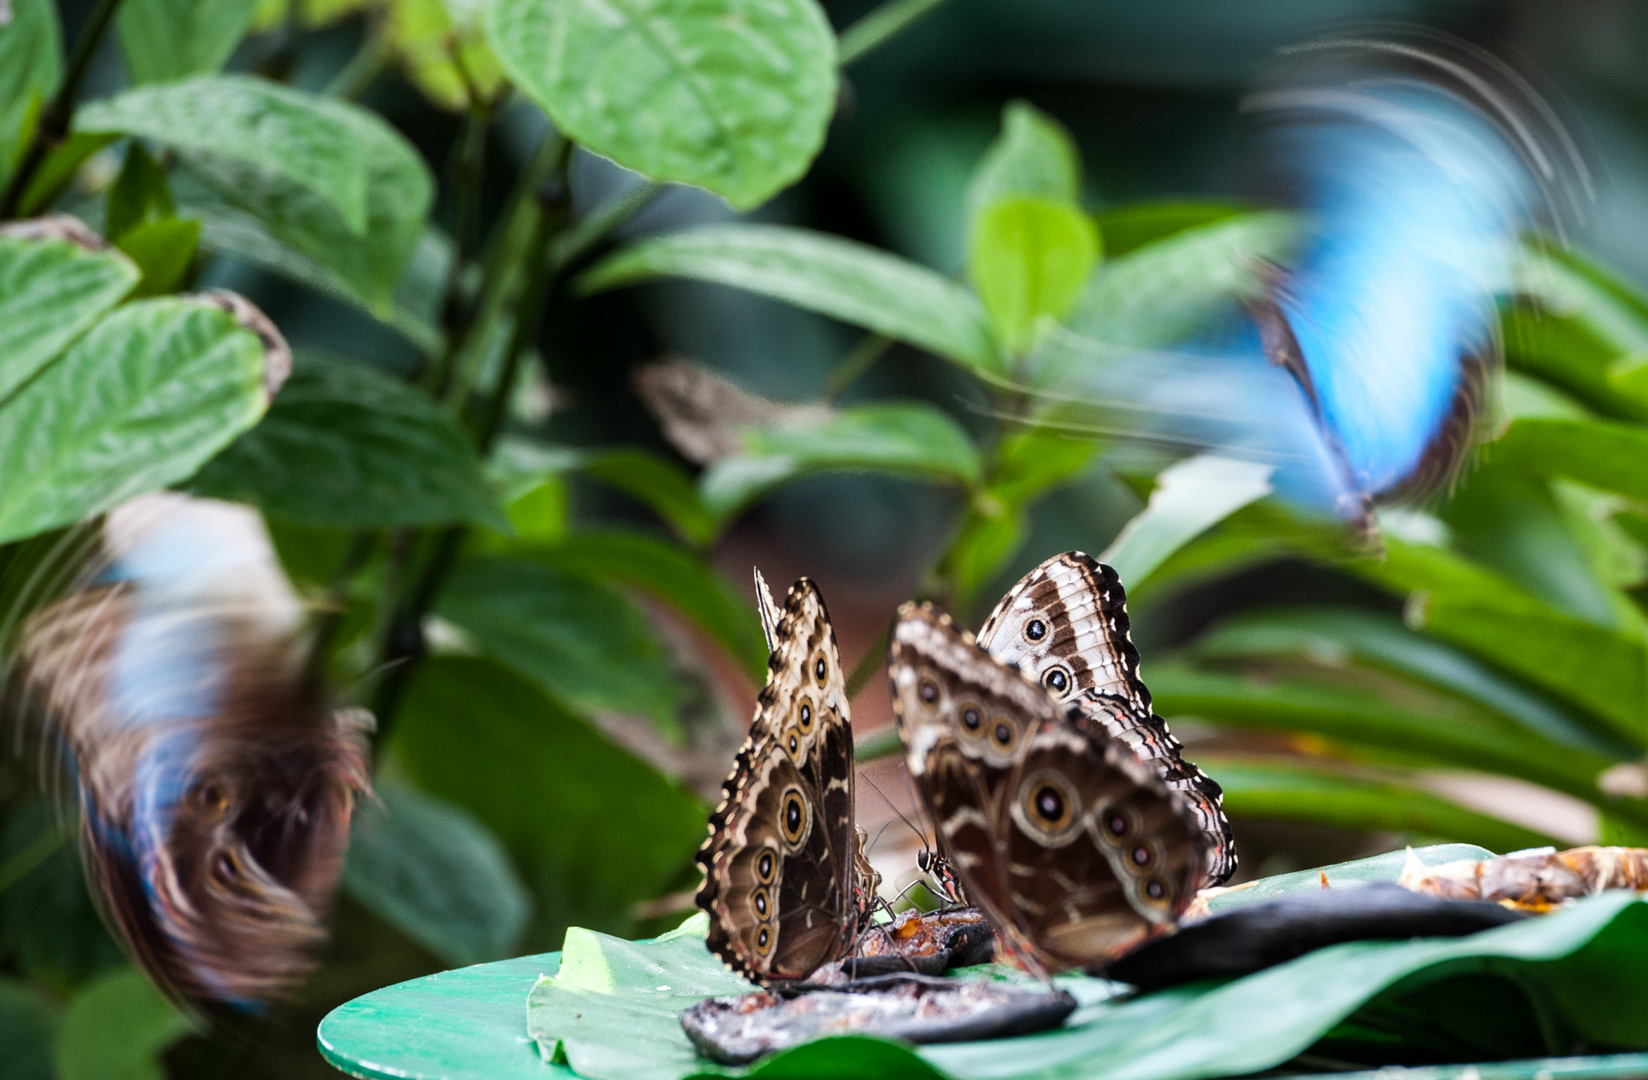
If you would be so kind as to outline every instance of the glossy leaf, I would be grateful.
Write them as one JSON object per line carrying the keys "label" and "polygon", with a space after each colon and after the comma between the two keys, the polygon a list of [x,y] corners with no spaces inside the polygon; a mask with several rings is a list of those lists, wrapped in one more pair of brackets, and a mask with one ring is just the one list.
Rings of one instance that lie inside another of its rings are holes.
{"label": "glossy leaf", "polygon": [[0,406],[133,288],[140,273],[128,258],[114,251],[91,251],[67,240],[34,240],[0,235]]}
{"label": "glossy leaf", "polygon": [[1146,579],[1166,558],[1218,522],[1270,493],[1270,466],[1205,453],[1182,461],[1162,471],[1145,509],[1130,520],[1099,558],[1112,566],[1127,588]]}
{"label": "glossy leaf", "polygon": [[1428,792],[1393,782],[1362,778],[1349,773],[1289,763],[1201,755],[1197,763],[1223,787],[1226,813],[1241,818],[1302,820],[1354,830],[1398,832],[1414,838],[1437,838],[1480,845],[1492,851],[1510,851],[1557,843],[1552,837],[1467,808]]}
{"label": "glossy leaf", "polygon": [[766,225],[727,225],[651,237],[621,250],[587,272],[580,281],[584,289],[597,290],[674,275],[733,286],[800,306],[928,350],[967,367],[989,372],[1001,369],[983,311],[971,293],[929,269],[855,242],[805,230]]}
{"label": "glossy leaf", "polygon": [[719,520],[703,503],[691,477],[673,461],[661,455],[638,448],[618,448],[583,452],[578,459],[579,470],[642,501],[672,526],[681,537],[691,543],[702,545],[713,539],[720,526]]}
{"label": "glossy leaf", "polygon": [[537,562],[518,559],[486,559],[460,564],[438,606],[439,613],[465,629],[481,648],[535,682],[561,702],[584,713],[612,712],[648,718],[669,737],[680,734],[676,712],[682,691],[669,666],[667,656],[639,610],[621,594],[597,581]]}
{"label": "glossy leaf", "polygon": [[218,71],[230,57],[251,23],[258,0],[124,0],[118,13],[117,26],[128,70],[135,84],[167,82]]}
{"label": "glossy leaf", "polygon": [[780,427],[746,430],[743,454],[714,462],[700,480],[704,501],[713,513],[728,514],[774,487],[802,475],[824,471],[868,471],[923,476],[937,480],[973,484],[979,479],[980,463],[976,449],[964,431],[948,415],[928,404],[887,402],[854,407]]}
{"label": "glossy leaf", "polygon": [[69,1003],[60,1026],[55,1061],[58,1080],[108,1080],[111,1076],[127,1080],[162,1080],[167,1074],[158,1055],[192,1030],[189,1021],[166,1001],[137,968],[124,967],[104,975],[81,990]]}
{"label": "glossy leaf", "polygon": [[53,1072],[53,1048],[58,1022],[57,1011],[36,991],[20,980],[0,976],[0,1074],[15,1080],[55,1080]]}
{"label": "glossy leaf", "polygon": [[147,299],[127,304],[97,324],[56,363],[5,404],[0,414],[0,468],[10,479],[0,491],[0,540],[15,539],[74,522],[133,496],[188,478],[211,456],[260,419],[266,408],[264,348],[258,338],[218,307],[201,299]]}
{"label": "glossy leaf", "polygon": [[[825,1037],[775,1056],[749,1071],[750,1077],[901,1076],[966,1080],[1100,1076],[1125,1080],[1180,1080],[1264,1071],[1286,1063],[1364,1008],[1386,1009],[1411,1001],[1415,987],[1439,986],[1457,1002],[1480,992],[1464,974],[1490,970],[1534,989],[1544,1027],[1529,1037],[1549,1039],[1549,1052],[1562,1053],[1598,1043],[1619,1048],[1648,1047],[1648,1028],[1634,1009],[1648,997],[1618,966],[1648,956],[1648,908],[1626,892],[1582,900],[1575,908],[1463,938],[1352,942],[1327,948],[1239,980],[1210,981],[1137,997],[1092,977],[1064,976],[1056,982],[1076,995],[1081,1008],[1063,1028],[1030,1036],[912,1048],[858,1036]],[[561,1061],[590,1080],[669,1080],[714,1071],[695,1055],[677,1023],[680,1009],[700,995],[729,992],[721,962],[691,941],[705,931],[697,916],[675,933],[643,945],[587,933],[570,934],[558,974],[540,982],[529,1000],[528,1028],[546,1059]],[[1330,881],[1393,880],[1403,863],[1401,855],[1323,868]],[[1279,892],[1321,888],[1313,871],[1226,895],[1231,906]],[[1472,848],[1450,845],[1415,853],[1430,865],[1474,853]]]}
{"label": "glossy leaf", "polygon": [[108,193],[103,232],[110,240],[117,241],[129,230],[148,221],[175,216],[175,205],[169,192],[165,171],[138,141],[128,142],[122,168]]}
{"label": "glossy leaf", "polygon": [[531,898],[498,838],[470,813],[443,800],[391,781],[376,784],[375,801],[359,810],[352,831],[343,885],[353,898],[400,929],[448,964],[466,965],[509,956],[531,918]]}
{"label": "glossy leaf", "polygon": [[629,906],[664,889],[686,866],[703,835],[706,810],[694,796],[610,741],[526,680],[497,663],[480,658],[436,657],[419,666],[391,740],[394,756],[423,789],[469,810],[494,831],[514,856],[539,896],[539,946],[559,943],[561,930],[570,920],[625,933],[633,927]]}
{"label": "glossy leaf", "polygon": [[1648,305],[1632,285],[1576,253],[1545,245],[1531,245],[1525,252],[1517,283],[1526,302],[1508,312],[1504,331],[1507,362],[1548,381],[1606,415],[1640,421],[1648,419],[1648,402],[1632,388],[1630,374],[1636,358],[1648,353]]}
{"label": "glossy leaf", "polygon": [[142,277],[132,295],[139,297],[161,295],[176,291],[185,281],[194,262],[202,226],[199,220],[169,217],[142,223],[122,234],[116,246],[140,268]]}
{"label": "glossy leaf", "polygon": [[764,681],[769,651],[753,604],[706,562],[676,546],[646,534],[608,529],[584,530],[537,554],[538,558],[581,575],[635,587],[667,603],[692,620],[726,650],[753,680]]}
{"label": "glossy leaf", "polygon": [[720,195],[737,209],[752,209],[801,177],[822,145],[837,89],[835,36],[814,0],[624,0],[606,3],[578,0],[547,4],[531,0],[500,0],[488,8],[486,23],[492,47],[513,81],[554,120],[559,129],[585,147],[652,178],[698,185]]}
{"label": "glossy leaf", "polygon": [[994,201],[982,210],[975,222],[970,253],[970,275],[981,300],[1007,352],[1017,354],[1030,344],[1041,319],[1061,319],[1080,293],[1098,258],[1098,237],[1090,220],[1076,207],[1044,198],[1012,197]]}
{"label": "glossy leaf", "polygon": [[301,355],[290,378],[263,421],[207,464],[189,485],[196,494],[250,502],[272,516],[310,527],[377,528],[469,522],[505,530],[509,527],[466,432],[425,394],[363,364]]}
{"label": "glossy leaf", "polygon": [[1514,421],[1504,435],[1493,443],[1492,457],[1544,475],[1560,476],[1640,500],[1648,500],[1648,429],[1635,425],[1598,420],[1570,420],[1543,418],[1522,418]]}
{"label": "glossy leaf", "polygon": [[1103,249],[1108,256],[1116,257],[1185,231],[1215,224],[1249,211],[1233,203],[1205,201],[1162,201],[1126,204],[1102,210],[1095,216]]}
{"label": "glossy leaf", "polygon": [[10,0],[8,21],[0,29],[0,184],[9,179],[34,131],[39,113],[58,86],[62,63],[60,37],[56,7],[51,0]]}
{"label": "glossy leaf", "polygon": [[967,189],[967,216],[970,231],[977,229],[981,215],[993,204],[1004,199],[1023,197],[1039,198],[1075,207],[1081,192],[1081,164],[1078,150],[1068,132],[1059,122],[1024,101],[1012,101],[1003,110],[1001,131],[978,163]]}

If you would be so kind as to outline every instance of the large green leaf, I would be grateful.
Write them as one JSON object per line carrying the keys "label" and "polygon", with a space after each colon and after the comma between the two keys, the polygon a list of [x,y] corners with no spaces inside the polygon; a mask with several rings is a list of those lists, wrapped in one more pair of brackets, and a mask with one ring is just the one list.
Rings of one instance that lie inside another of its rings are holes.
{"label": "large green leaf", "polygon": [[1162,471],[1145,509],[1130,520],[1099,558],[1113,567],[1127,589],[1142,581],[1175,552],[1220,521],[1270,493],[1270,466],[1204,453],[1184,460]]}
{"label": "large green leaf", "polygon": [[506,530],[508,526],[468,436],[452,417],[423,393],[387,375],[357,363],[301,355],[292,375],[263,420],[207,464],[189,485],[195,494],[251,502],[272,516],[310,527],[381,528],[466,521]]}
{"label": "large green leaf", "polygon": [[621,594],[592,579],[535,561],[516,559],[480,559],[459,566],[443,595],[438,611],[468,632],[483,649],[533,680],[564,704],[590,714],[605,711],[649,718],[665,734],[679,735],[677,709],[682,693],[664,651],[641,612]]}
{"label": "large green leaf", "polygon": [[998,200],[1019,197],[1042,198],[1074,207],[1081,194],[1081,162],[1074,141],[1060,123],[1024,101],[1011,101],[1003,110],[1001,131],[977,165],[967,189],[967,216],[970,230],[978,228],[979,217]]}
{"label": "large green leaf", "polygon": [[615,448],[582,452],[577,457],[577,469],[642,501],[666,521],[688,542],[701,545],[712,541],[722,522],[704,505],[691,477],[675,462],[659,454],[639,448]]}
{"label": "large green leaf", "polygon": [[0,540],[16,539],[79,520],[137,494],[183,480],[230,441],[257,422],[267,407],[264,348],[258,337],[215,304],[196,298],[139,300],[119,308],[79,339],[61,359],[0,408],[0,471],[8,480],[0,490]]}
{"label": "large green leaf", "polygon": [[69,1003],[60,1026],[55,1059],[58,1080],[163,1080],[166,1075],[159,1054],[191,1031],[191,1023],[157,992],[139,970],[128,967],[115,970],[84,987]]}
{"label": "large green leaf", "polygon": [[135,286],[140,273],[130,260],[113,250],[93,251],[65,239],[30,239],[0,234],[0,406]]}
{"label": "large green leaf", "polygon": [[607,739],[509,669],[480,658],[436,657],[419,666],[391,739],[392,753],[423,789],[471,811],[504,841],[539,897],[536,941],[551,944],[570,920],[625,933],[634,925],[629,906],[671,885],[702,839],[707,811],[695,797]]}
{"label": "large green leaf", "polygon": [[584,530],[536,553],[539,558],[585,576],[622,583],[644,591],[673,606],[708,633],[758,682],[764,680],[769,650],[754,606],[710,565],[687,551],[654,537],[634,532],[604,529]]}
{"label": "large green leaf", "polygon": [[128,69],[135,84],[167,82],[218,71],[229,58],[250,25],[258,0],[124,0],[118,14],[118,29]]}
{"label": "large green leaf", "polygon": [[1643,356],[1648,356],[1648,304],[1632,285],[1576,253],[1541,244],[1528,247],[1519,274],[1519,287],[1526,301],[1509,311],[1503,323],[1507,362],[1558,386],[1605,415],[1640,421],[1648,418],[1648,385],[1640,377]]}
{"label": "large green leaf", "polygon": [[1493,461],[1512,463],[1540,474],[1563,477],[1640,500],[1648,500],[1648,428],[1618,422],[1528,417],[1515,420],[1503,436],[1492,444]]}
{"label": "large green leaf", "polygon": [[362,809],[354,822],[343,884],[352,897],[399,928],[450,965],[465,965],[506,957],[517,944],[531,917],[531,899],[497,837],[470,813],[443,800],[393,782],[378,782],[374,801]]}
{"label": "large green leaf", "polygon": [[500,0],[489,7],[486,23],[493,49],[513,81],[550,115],[560,129],[583,146],[655,179],[695,184],[714,192],[739,209],[753,208],[801,176],[821,147],[836,97],[836,41],[826,18],[814,0],[568,0]]}
{"label": "large green leaf", "polygon": [[1043,319],[1057,320],[1065,315],[1081,290],[1098,258],[1098,237],[1090,220],[1077,207],[1041,197],[1000,198],[983,209],[975,222],[970,249],[970,277],[1007,353],[1020,354],[1032,341],[1038,325]]}
{"label": "large green leaf", "polygon": [[51,0],[12,0],[8,7],[9,19],[0,29],[0,183],[8,181],[34,131],[39,112],[56,89],[61,75],[61,50],[56,7]]}
{"label": "large green leaf", "polygon": [[867,471],[914,475],[971,485],[979,479],[981,465],[977,451],[962,428],[943,411],[924,403],[887,402],[858,406],[772,428],[751,428],[744,431],[744,453],[712,463],[700,482],[705,504],[715,513],[726,515],[776,486],[800,476],[820,471]]}
{"label": "large green leaf", "polygon": [[[1326,948],[1242,979],[1205,982],[1135,997],[1097,979],[1069,975],[1056,981],[1075,995],[1081,1007],[1061,1029],[1032,1036],[912,1048],[861,1037],[824,1038],[783,1053],[742,1074],[754,1077],[950,1077],[967,1080],[1101,1076],[1109,1080],[1180,1080],[1257,1072],[1286,1063],[1365,1008],[1374,1014],[1442,996],[1462,1015],[1506,1000],[1480,981],[1485,973],[1527,989],[1512,994],[1510,1005],[1529,1012],[1529,1021],[1489,1051],[1503,1056],[1572,1053],[1585,1047],[1648,1048],[1648,991],[1636,984],[1635,965],[1648,961],[1648,907],[1628,891],[1583,900],[1572,909],[1462,938],[1353,942]],[[590,1080],[661,1080],[720,1073],[695,1055],[678,1022],[679,1011],[703,995],[736,991],[719,961],[698,943],[707,923],[696,916],[675,933],[643,945],[589,933],[569,933],[558,974],[540,981],[528,1002],[528,1028],[545,1060],[561,1061]],[[1330,881],[1393,880],[1403,861],[1400,855],[1324,869]],[[1229,906],[1281,892],[1319,888],[1316,871],[1226,896]],[[1474,852],[1452,844],[1415,853],[1429,865]]]}
{"label": "large green leaf", "polygon": [[57,1011],[35,990],[20,980],[0,976],[0,1074],[14,1080],[53,1080],[53,1046],[58,1023]]}
{"label": "large green leaf", "polygon": [[968,290],[921,266],[858,243],[807,230],[765,225],[726,225],[662,235],[626,247],[591,269],[580,281],[585,289],[596,290],[669,276],[685,277],[733,286],[795,304],[930,351],[968,367],[990,373],[1001,368],[982,309]]}
{"label": "large green leaf", "polygon": [[1224,790],[1223,805],[1227,813],[1239,818],[1257,818],[1302,820],[1350,829],[1392,831],[1419,838],[1439,838],[1479,845],[1503,852],[1556,843],[1552,837],[1464,807],[1428,792],[1386,780],[1371,779],[1307,765],[1204,755],[1197,762]]}

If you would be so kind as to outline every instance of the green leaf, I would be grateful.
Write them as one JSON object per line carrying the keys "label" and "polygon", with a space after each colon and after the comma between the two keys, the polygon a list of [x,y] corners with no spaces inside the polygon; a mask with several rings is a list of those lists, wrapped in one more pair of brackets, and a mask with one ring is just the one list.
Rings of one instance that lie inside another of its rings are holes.
{"label": "green leaf", "polygon": [[1255,296],[1262,286],[1261,268],[1268,262],[1282,262],[1296,241],[1299,227],[1297,218],[1287,213],[1268,211],[1240,215],[1182,231],[1105,263],[1094,275],[1064,322],[1075,332],[1111,345],[1148,347],[1179,343],[1244,297]]}
{"label": "green leaf", "polygon": [[1480,845],[1494,851],[1510,851],[1556,843],[1554,838],[1463,807],[1424,791],[1396,783],[1359,777],[1346,772],[1293,764],[1204,756],[1197,763],[1223,787],[1225,812],[1238,818],[1303,820],[1350,829],[1393,831],[1413,837],[1438,838]]}
{"label": "green leaf", "polygon": [[705,473],[700,483],[704,501],[713,513],[728,515],[770,489],[802,475],[824,471],[868,471],[913,475],[971,485],[978,481],[981,467],[977,451],[961,427],[943,411],[922,402],[887,402],[847,408],[815,419],[805,419],[780,427],[745,430],[743,454],[714,462]]}
{"label": "green leaf", "polygon": [[368,231],[368,175],[377,146],[362,136],[373,128],[389,134],[388,127],[364,110],[340,100],[306,93],[249,75],[199,76],[179,82],[131,89],[113,98],[86,103],[75,112],[75,131],[114,132],[152,139],[175,149],[207,154],[270,174],[303,191],[334,211],[348,231],[360,237]]}
{"label": "green leaf", "polygon": [[290,378],[263,421],[207,464],[189,485],[195,494],[250,502],[272,516],[307,526],[364,529],[468,522],[508,531],[508,525],[470,440],[455,420],[422,392],[362,364],[301,354]]}
{"label": "green leaf", "polygon": [[[1419,987],[1450,995],[1454,1004],[1478,1000],[1482,973],[1498,974],[1538,1002],[1539,1025],[1527,1034],[1538,1053],[1574,1053],[1589,1045],[1623,1049],[1648,1046],[1648,1027],[1641,1018],[1648,996],[1633,976],[1635,963],[1648,962],[1648,906],[1626,891],[1584,900],[1570,909],[1461,938],[1350,942],[1326,948],[1242,979],[1201,983],[1138,996],[1089,976],[1061,976],[1055,984],[1073,992],[1082,1006],[1065,1026],[1055,1031],[979,1042],[914,1047],[856,1036],[825,1037],[775,1056],[744,1075],[774,1079],[825,1076],[956,1078],[971,1080],[1091,1076],[1117,1080],[1176,1080],[1260,1072],[1287,1063],[1363,1008],[1386,1009],[1412,1002]],[[697,997],[732,992],[719,959],[688,942],[703,935],[707,922],[696,916],[675,933],[643,945],[594,934],[569,934],[559,974],[538,984],[529,1000],[528,1029],[543,1055],[592,1080],[669,1080],[720,1072],[695,1055],[678,1022],[679,1011]],[[1330,881],[1395,880],[1404,858],[1400,855],[1326,868]],[[1476,852],[1450,845],[1414,853],[1429,865]],[[1269,880],[1225,898],[1232,906],[1273,895]],[[1275,883],[1284,891],[1319,888],[1313,873]]]}
{"label": "green leaf", "polygon": [[753,680],[764,681],[769,650],[754,606],[707,562],[669,543],[641,533],[613,530],[586,530],[537,553],[537,557],[569,571],[589,577],[618,582],[638,588],[673,606],[715,639]]}
{"label": "green leaf", "polygon": [[127,258],[114,251],[91,251],[67,239],[28,239],[0,234],[0,409],[14,393],[56,358],[64,348],[123,298],[139,280],[139,272]]}
{"label": "green leaf", "polygon": [[128,967],[113,971],[85,987],[69,1003],[60,1026],[55,1063],[59,1080],[164,1080],[166,1073],[159,1055],[192,1030],[189,1021],[161,996],[138,969]]}
{"label": "green leaf", "polygon": [[0,29],[0,184],[9,180],[33,134],[40,110],[56,90],[61,76],[61,48],[56,7],[51,0],[12,0],[8,7],[10,18]]}
{"label": "green leaf", "polygon": [[488,8],[486,23],[492,46],[509,77],[576,143],[654,179],[694,184],[718,194],[739,210],[753,208],[801,177],[822,146],[837,92],[836,41],[828,21],[814,0],[563,0],[499,0]]}
{"label": "green leaf", "polygon": [[84,133],[71,133],[51,149],[23,193],[19,205],[20,215],[26,217],[37,214],[59,196],[85,162],[98,151],[118,140],[121,136],[111,133],[90,134]]}
{"label": "green leaf", "polygon": [[1160,472],[1146,508],[1130,520],[1099,558],[1113,567],[1127,589],[1144,580],[1173,553],[1228,516],[1270,493],[1270,466],[1203,453],[1184,460]]}
{"label": "green leaf", "polygon": [[1076,207],[1042,198],[1011,197],[988,204],[975,222],[970,253],[970,275],[1006,352],[1019,354],[1031,343],[1040,319],[1061,319],[1079,295],[1098,258],[1098,236],[1090,220]]}
{"label": "green leaf", "polygon": [[1215,224],[1251,211],[1245,207],[1233,203],[1197,201],[1162,201],[1129,204],[1100,211],[1095,217],[1104,253],[1113,258],[1185,231]]}
{"label": "green leaf", "polygon": [[1408,623],[1462,647],[1535,685],[1546,689],[1608,723],[1614,731],[1638,748],[1648,742],[1648,654],[1642,640],[1567,615],[1534,598],[1512,581],[1439,548],[1417,546],[1386,537],[1384,559],[1357,561],[1346,568],[1408,598]]}
{"label": "green leaf", "polygon": [[468,811],[398,783],[378,782],[375,801],[362,808],[353,824],[343,885],[356,900],[403,931],[448,964],[459,966],[508,957],[531,919],[531,898],[498,838]]}
{"label": "green leaf", "polygon": [[1514,421],[1502,437],[1492,444],[1493,461],[1513,464],[1541,475],[1563,477],[1640,500],[1648,500],[1648,431],[1639,426],[1607,421],[1522,418]]}
{"label": "green leaf", "polygon": [[128,69],[135,84],[168,82],[202,74],[216,73],[227,62],[251,23],[258,0],[123,0],[116,22]]}
{"label": "green leaf", "polygon": [[579,280],[589,292],[673,275],[738,287],[803,307],[925,349],[970,368],[990,373],[1002,369],[981,307],[966,289],[923,267],[858,243],[802,229],[760,225],[727,225],[663,235],[632,244],[599,263]]}
{"label": "green leaf", "polygon": [[391,740],[392,753],[424,790],[470,810],[506,844],[539,896],[537,941],[559,941],[559,931],[571,920],[626,933],[633,925],[629,906],[666,888],[686,866],[703,837],[706,810],[694,796],[606,738],[509,669],[480,658],[434,657],[422,664],[413,679]]}
{"label": "green leaf", "polygon": [[1406,628],[1400,621],[1380,613],[1352,608],[1276,608],[1243,614],[1223,622],[1193,645],[1199,659],[1218,661],[1290,657],[1331,668],[1363,663],[1440,690],[1513,721],[1532,734],[1584,753],[1625,758],[1633,755],[1630,744],[1602,737],[1566,711],[1512,681],[1468,653]]}
{"label": "green leaf", "polygon": [[128,144],[122,169],[109,190],[103,232],[111,241],[118,241],[123,234],[146,221],[167,218],[175,215],[175,205],[169,192],[165,171],[144,148],[140,142],[133,141]]}
{"label": "green leaf", "polygon": [[683,539],[698,546],[710,542],[719,531],[720,521],[703,503],[691,477],[669,458],[640,448],[619,448],[584,452],[579,455],[578,469],[642,501],[673,527]]}
{"label": "green leaf", "polygon": [[41,995],[21,980],[0,976],[0,1073],[12,1080],[56,1080],[53,1073],[53,1046],[58,1025],[57,1012]]}
{"label": "green leaf", "polygon": [[1227,726],[1258,730],[1308,732],[1348,744],[1394,752],[1416,761],[1513,775],[1596,803],[1602,798],[1595,780],[1613,759],[1560,748],[1543,739],[1498,725],[1476,722],[1462,710],[1426,712],[1389,702],[1379,693],[1353,685],[1328,686],[1298,678],[1263,681],[1191,669],[1169,663],[1151,664],[1148,679],[1157,711],[1167,716],[1193,716]]}
{"label": "green leaf", "polygon": [[60,819],[61,815],[40,800],[27,800],[11,809],[0,839],[0,866],[5,874],[0,892],[0,948],[22,974],[58,994],[122,962],[121,951],[105,929],[89,893],[75,845]]}
{"label": "green leaf", "polygon": [[68,352],[0,409],[0,471],[10,479],[0,491],[0,541],[19,538],[82,519],[133,496],[188,478],[211,456],[258,421],[267,407],[264,345],[217,305],[202,298],[137,300],[120,308],[86,333]]}
{"label": "green leaf", "polygon": [[397,54],[410,80],[432,101],[446,109],[460,111],[494,100],[504,87],[504,72],[486,41],[479,19],[479,6],[442,0],[393,0],[385,8],[382,30],[384,43]]}
{"label": "green leaf", "polygon": [[142,277],[132,295],[137,297],[161,295],[176,291],[186,280],[193,264],[200,237],[201,223],[197,220],[172,217],[143,223],[122,233],[116,246],[131,258],[141,271]]}
{"label": "green leaf", "polygon": [[588,715],[604,711],[646,717],[668,736],[679,736],[678,706],[682,694],[664,651],[641,612],[621,594],[593,580],[536,562],[517,559],[487,559],[465,562],[456,570],[438,606],[439,613],[468,631],[481,648],[532,679],[559,700]]}
{"label": "green leaf", "polygon": [[1081,186],[1081,161],[1073,139],[1060,123],[1024,101],[1009,102],[1003,110],[1001,131],[979,162],[968,185],[966,199],[970,235],[978,227],[981,215],[993,204],[1004,199],[1023,197],[1039,198],[1075,207],[1079,199]]}

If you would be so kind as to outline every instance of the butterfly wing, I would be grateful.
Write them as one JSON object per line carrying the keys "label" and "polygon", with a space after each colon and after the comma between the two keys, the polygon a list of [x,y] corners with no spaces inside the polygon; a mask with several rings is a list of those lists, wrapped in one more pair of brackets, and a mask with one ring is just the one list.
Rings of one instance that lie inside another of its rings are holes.
{"label": "butterfly wing", "polygon": [[1172,926],[1189,904],[1202,878],[1204,837],[1192,814],[1149,768],[1102,732],[1066,722],[1059,705],[1036,683],[979,647],[973,637],[931,606],[906,604],[894,626],[889,659],[895,711],[916,789],[938,829],[940,846],[973,900],[983,906],[1017,955],[1031,967],[1051,970],[1098,965]]}
{"label": "butterfly wing", "polygon": [[978,643],[1003,663],[1011,664],[1046,689],[1053,700],[1073,705],[1082,719],[1120,742],[1138,758],[1154,767],[1167,785],[1181,795],[1207,837],[1206,885],[1219,885],[1230,877],[1236,866],[1234,836],[1222,806],[1222,790],[1212,778],[1182,756],[1182,745],[1171,733],[1165,720],[1153,711],[1149,692],[1139,675],[1139,657],[1131,641],[1124,589],[1114,570],[1083,553],[1072,551],[1051,557],[1020,580],[997,604],[978,635]]}
{"label": "butterfly wing", "polygon": [[803,578],[790,589],[776,623],[767,683],[760,696],[751,729],[709,824],[710,835],[696,857],[706,876],[697,894],[697,904],[711,915],[708,946],[738,973],[758,983],[803,979],[821,965],[846,954],[856,928],[858,839],[854,824],[852,746],[844,681],[837,645],[821,595],[811,582]]}

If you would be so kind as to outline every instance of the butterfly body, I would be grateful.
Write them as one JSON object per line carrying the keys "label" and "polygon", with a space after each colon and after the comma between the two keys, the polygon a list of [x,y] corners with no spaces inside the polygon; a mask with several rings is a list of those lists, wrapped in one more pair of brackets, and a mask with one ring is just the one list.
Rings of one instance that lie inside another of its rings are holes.
{"label": "butterfly body", "polygon": [[854,823],[852,740],[839,652],[821,595],[812,583],[803,578],[792,587],[780,610],[764,596],[762,610],[772,646],[767,683],[760,696],[752,727],[709,824],[710,836],[696,856],[706,875],[696,900],[711,916],[708,946],[736,971],[761,984],[799,980],[850,951],[865,901],[860,837]]}
{"label": "butterfly body", "polygon": [[1195,817],[1149,766],[1099,731],[1081,725],[1031,677],[991,655],[968,633],[930,605],[906,604],[895,623],[889,654],[894,704],[913,782],[936,827],[943,854],[960,876],[969,898],[983,907],[1007,940],[1009,951],[1034,971],[1096,966],[1171,928],[1192,899],[1204,875],[1204,839]]}

